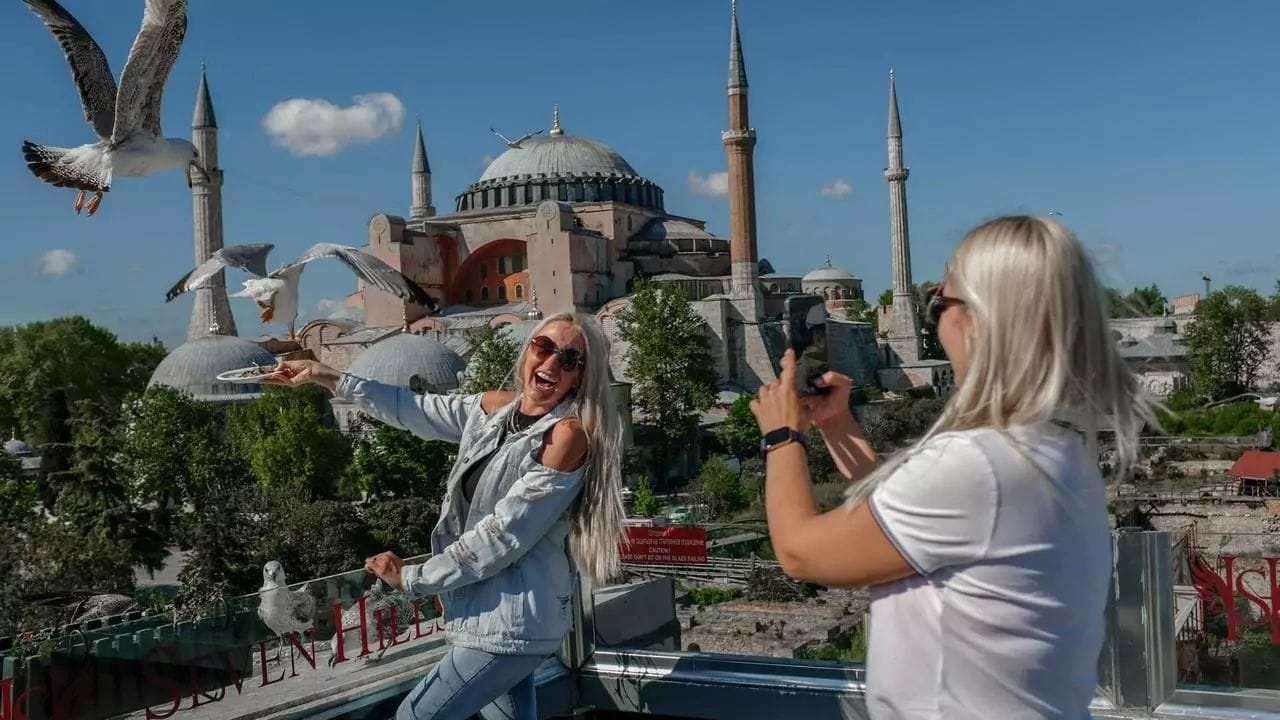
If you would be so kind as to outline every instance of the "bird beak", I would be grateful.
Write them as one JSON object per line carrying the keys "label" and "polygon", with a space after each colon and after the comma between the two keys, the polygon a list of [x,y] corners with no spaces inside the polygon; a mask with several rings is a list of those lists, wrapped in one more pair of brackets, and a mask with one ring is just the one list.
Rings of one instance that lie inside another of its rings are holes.
{"label": "bird beak", "polygon": [[189,162],[187,170],[187,179],[189,188],[193,187],[194,180],[192,170],[198,170],[202,176],[207,176],[207,173],[203,167],[198,161],[193,159]]}

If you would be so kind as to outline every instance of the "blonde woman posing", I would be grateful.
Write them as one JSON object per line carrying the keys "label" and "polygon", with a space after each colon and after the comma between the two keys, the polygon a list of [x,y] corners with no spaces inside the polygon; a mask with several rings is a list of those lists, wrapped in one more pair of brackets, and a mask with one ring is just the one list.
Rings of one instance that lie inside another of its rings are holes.
{"label": "blonde woman posing", "polygon": [[1104,631],[1103,617],[1111,568],[1111,545],[1103,482],[1097,465],[1096,438],[1104,421],[1113,429],[1122,467],[1134,461],[1137,431],[1154,413],[1109,338],[1102,291],[1084,249],[1072,232],[1050,219],[1019,216],[998,218],[974,229],[962,240],[930,305],[939,339],[955,371],[957,386],[936,424],[911,448],[880,465],[849,410],[849,378],[827,374],[828,394],[802,400],[794,390],[794,359],[787,356],[781,379],[762,389],[753,409],[763,432],[817,426],[852,486],[846,507],[819,514],[808,478],[803,441],[784,439],[767,450],[766,507],[774,550],[788,575],[830,586],[871,588],[867,704],[873,718],[1056,718],[1087,719]]}
{"label": "blonde woman posing", "polygon": [[462,720],[478,713],[486,720],[537,720],[533,672],[560,647],[570,627],[576,574],[605,583],[618,572],[623,517],[620,472],[622,424],[609,387],[607,341],[595,320],[566,313],[547,318],[534,330],[513,368],[515,390],[469,395],[424,395],[345,374],[313,361],[283,362],[276,382],[288,385],[319,383],[376,418],[424,438],[459,443],[458,458],[448,480],[440,519],[432,535],[432,556],[420,565],[408,565],[389,551],[367,560],[366,568],[392,586],[416,596],[441,596],[451,651],[406,697],[396,715],[401,720]]}

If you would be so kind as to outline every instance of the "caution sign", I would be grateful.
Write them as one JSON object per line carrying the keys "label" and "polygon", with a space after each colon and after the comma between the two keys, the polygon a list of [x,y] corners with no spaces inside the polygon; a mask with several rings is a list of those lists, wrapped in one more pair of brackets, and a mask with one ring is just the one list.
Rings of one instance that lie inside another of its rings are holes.
{"label": "caution sign", "polygon": [[696,527],[663,527],[627,526],[627,539],[621,549],[623,562],[642,563],[703,564],[707,562],[706,529]]}

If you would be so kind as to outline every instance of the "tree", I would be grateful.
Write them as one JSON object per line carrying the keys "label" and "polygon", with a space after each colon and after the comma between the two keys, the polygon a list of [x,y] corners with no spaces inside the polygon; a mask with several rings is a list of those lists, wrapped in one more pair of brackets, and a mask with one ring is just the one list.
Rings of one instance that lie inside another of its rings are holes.
{"label": "tree", "polygon": [[725,457],[717,455],[709,458],[703,465],[697,477],[691,485],[689,493],[695,504],[705,506],[707,519],[713,520],[727,517],[748,507],[754,495],[751,490],[742,484],[738,473],[729,466]]}
{"label": "tree", "polygon": [[442,498],[446,481],[457,455],[457,445],[445,442],[424,440],[407,431],[370,419],[361,420],[361,427],[354,434],[359,438],[355,443],[351,462],[342,480],[343,495],[354,498],[364,495],[374,499],[421,498],[433,503],[439,503]]}
{"label": "tree", "polygon": [[192,498],[193,492],[193,479],[202,471],[209,459],[228,453],[225,415],[214,406],[200,401],[171,388],[158,386],[147,389],[143,396],[126,408],[126,435],[119,460],[122,472],[129,477],[142,502],[154,502],[161,506],[180,506]]}
{"label": "tree", "polygon": [[382,549],[392,551],[404,558],[430,553],[430,536],[439,518],[440,502],[414,497],[373,503],[364,508],[362,516],[369,529],[371,536]]}
{"label": "tree", "polygon": [[628,374],[633,382],[633,405],[661,435],[655,455],[661,472],[667,472],[674,444],[687,440],[696,429],[699,416],[713,405],[717,394],[717,380],[701,317],[693,310],[683,292],[675,285],[655,283],[644,279],[638,281],[630,304],[617,314],[618,329],[621,339],[630,345],[626,355]]}
{"label": "tree", "polygon": [[1107,288],[1106,293],[1110,318],[1130,318],[1151,317],[1164,315],[1168,301],[1156,284],[1147,287],[1135,288],[1126,296],[1113,288]]}
{"label": "tree", "polygon": [[0,528],[27,520],[35,516],[39,499],[39,493],[35,480],[23,472],[20,459],[0,450]]}
{"label": "tree", "polygon": [[1269,304],[1267,314],[1267,320],[1270,322],[1280,322],[1280,280],[1277,280],[1272,294],[1269,299]]}
{"label": "tree", "polygon": [[878,306],[883,307],[891,306],[893,303],[893,290],[891,289],[885,289],[880,295],[878,299]]}
{"label": "tree", "polygon": [[472,393],[501,389],[508,385],[516,361],[520,351],[520,345],[499,328],[485,326],[471,333],[468,339],[469,351],[469,359],[466,370],[465,392]]}
{"label": "tree", "polygon": [[112,423],[111,412],[93,400],[80,400],[73,409],[72,429],[73,439],[69,452],[72,462],[69,468],[48,474],[48,481],[56,496],[54,514],[61,520],[83,531],[85,542],[121,545],[134,564],[153,570],[161,568],[167,555],[168,521],[166,509],[144,507],[137,503],[127,480],[118,471],[118,457],[122,441],[120,429]]}
{"label": "tree", "polygon": [[858,322],[865,322],[870,324],[874,330],[878,330],[879,311],[877,307],[873,307],[865,299],[855,299],[846,306],[845,311],[846,319]]}
{"label": "tree", "polygon": [[758,454],[761,437],[758,423],[750,408],[750,403],[754,399],[754,395],[740,395],[728,408],[726,420],[717,427],[715,433],[719,441],[726,451],[739,458],[752,457]]}
{"label": "tree", "polygon": [[1194,319],[1185,332],[1185,339],[1196,382],[1201,391],[1215,399],[1253,388],[1270,345],[1270,330],[1266,319],[1268,304],[1255,290],[1240,286],[1229,286],[1211,294],[1197,304]]}
{"label": "tree", "polygon": [[648,477],[641,477],[637,483],[634,495],[634,511],[637,516],[644,517],[654,517],[660,512],[659,502]]}
{"label": "tree", "polygon": [[231,408],[229,419],[229,435],[233,450],[249,463],[259,484],[269,487],[289,487],[305,489],[319,497],[331,498],[337,496],[340,480],[351,456],[351,444],[342,433],[324,425],[329,395],[324,390],[314,386],[290,389],[272,388],[251,403]]}
{"label": "tree", "polygon": [[864,433],[868,441],[878,452],[883,454],[906,444],[924,434],[940,415],[946,402],[939,398],[912,398],[882,405],[877,415],[863,424]]}

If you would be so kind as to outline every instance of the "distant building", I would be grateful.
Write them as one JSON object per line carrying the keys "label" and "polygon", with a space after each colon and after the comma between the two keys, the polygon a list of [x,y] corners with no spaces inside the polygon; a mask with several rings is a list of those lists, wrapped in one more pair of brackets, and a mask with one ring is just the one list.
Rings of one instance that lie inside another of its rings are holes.
{"label": "distant building", "polygon": [[42,464],[42,458],[27,442],[18,439],[15,432],[4,445],[4,451],[20,461],[22,473],[30,475],[38,474]]}
{"label": "distant building", "polygon": [[[1192,368],[1183,337],[1178,331],[1177,323],[1170,317],[1145,319],[1149,333],[1134,335],[1139,331],[1135,328],[1136,320],[1112,321],[1112,335],[1120,335],[1117,341],[1119,353],[1150,394],[1158,398],[1165,398],[1173,393],[1190,387],[1192,376]],[[1130,331],[1122,334],[1121,327]]]}
{"label": "distant building", "polygon": [[1228,472],[1228,476],[1236,480],[1239,495],[1260,496],[1274,495],[1280,485],[1280,452],[1248,450],[1238,459]]}

